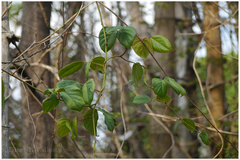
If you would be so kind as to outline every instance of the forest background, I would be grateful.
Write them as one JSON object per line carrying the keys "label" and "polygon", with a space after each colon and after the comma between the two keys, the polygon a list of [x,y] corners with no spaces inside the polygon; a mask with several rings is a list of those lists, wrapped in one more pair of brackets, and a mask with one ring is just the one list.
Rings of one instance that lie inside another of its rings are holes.
{"label": "forest background", "polygon": [[[81,113],[72,111],[62,102],[48,114],[42,114],[42,102],[47,96],[29,87],[23,82],[27,82],[42,91],[48,88],[56,88],[57,82],[63,80],[73,80],[79,82],[82,86],[87,80],[85,74],[87,62],[91,61],[91,57],[105,56],[99,45],[99,33],[102,28],[100,16],[97,5],[89,1],[79,2],[14,2],[7,3],[2,1],[2,76],[5,90],[4,103],[2,110],[2,156],[14,158],[90,158],[94,157],[101,158],[159,158],[211,158],[215,157],[226,158],[238,158],[238,94],[238,1],[202,2],[126,2],[112,1],[99,3],[99,7],[102,17],[104,26],[126,26],[123,22],[135,28],[138,36],[142,38],[161,35],[167,38],[171,45],[171,51],[167,53],[154,53],[154,57],[164,70],[168,76],[174,79],[186,90],[187,96],[179,96],[169,87],[167,92],[171,100],[167,103],[152,100],[156,97],[151,89],[145,86],[145,79],[141,76],[137,86],[132,75],[133,64],[139,63],[147,68],[144,76],[148,84],[152,86],[152,78],[162,78],[166,77],[161,69],[150,55],[145,59],[137,55],[132,48],[127,50],[117,40],[112,49],[108,51],[108,57],[117,56],[108,61],[106,73],[106,85],[98,105],[116,117],[119,123],[111,133],[105,124],[105,116],[98,110],[97,136],[95,140],[94,135],[88,132],[84,126],[82,120],[79,120],[77,127],[78,138],[73,140],[70,136],[60,137],[57,132],[57,120],[64,117],[70,119],[74,117],[81,118],[87,110],[86,106]],[[84,61],[82,69],[71,75],[60,79],[58,73],[64,66],[77,61]],[[91,67],[88,77],[94,79],[97,91],[101,90],[101,85],[104,80],[103,74]],[[144,104],[136,104],[132,101],[137,94],[147,95],[153,99],[149,102]],[[194,120],[196,127],[193,132],[179,122],[179,117]],[[205,144],[201,138],[203,129],[208,136],[209,145]],[[24,56],[16,59],[23,51],[27,51]],[[205,119],[207,118],[212,122],[218,131]],[[98,100],[97,92],[92,101]],[[10,35],[11,39],[7,41],[6,37]],[[45,39],[48,35],[52,35],[49,39]]]}

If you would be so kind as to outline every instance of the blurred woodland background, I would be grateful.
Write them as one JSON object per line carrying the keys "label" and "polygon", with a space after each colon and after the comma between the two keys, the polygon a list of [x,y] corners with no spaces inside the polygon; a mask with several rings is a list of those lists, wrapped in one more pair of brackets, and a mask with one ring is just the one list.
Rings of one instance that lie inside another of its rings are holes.
{"label": "blurred woodland background", "polygon": [[[138,87],[134,85],[131,69],[132,64],[120,58],[111,59],[108,63],[107,72],[107,82],[99,106],[111,112],[118,120],[119,124],[112,133],[108,131],[104,122],[104,117],[99,113],[98,131],[96,153],[96,158],[115,158],[119,152],[119,158],[188,158],[212,158],[216,155],[220,158],[238,158],[238,153],[232,145],[238,148],[238,15],[238,1],[204,2],[131,2],[109,1],[99,3],[105,26],[125,26],[123,22],[112,13],[113,12],[129,25],[135,27],[138,36],[142,38],[157,35],[161,35],[167,38],[171,44],[173,50],[168,53],[155,53],[154,56],[169,76],[173,78],[184,87],[189,97],[201,110],[211,122],[213,117],[219,130],[232,144],[228,143],[225,139],[221,140],[218,133],[207,121],[189,100],[185,96],[181,97],[169,89],[167,94],[172,98],[168,105],[173,108],[178,115],[185,118],[191,118],[196,124],[197,131],[191,132],[180,123],[174,133],[174,126],[178,118],[165,104],[156,101],[153,109],[152,101],[145,105],[137,105],[132,103],[136,93],[153,96],[152,91],[144,85],[143,77],[139,83]],[[12,61],[19,53],[28,49],[24,55],[31,67],[21,58],[12,63],[2,63],[2,69],[9,68],[11,75],[9,92],[5,97],[5,105],[9,105],[9,110],[2,108],[2,119],[8,114],[9,124],[9,130],[2,129],[4,133],[9,131],[10,158],[83,158],[81,152],[88,158],[92,158],[94,136],[85,130],[83,123],[79,122],[78,127],[79,138],[74,141],[68,136],[60,138],[56,131],[56,122],[47,114],[39,114],[42,110],[40,105],[45,96],[41,93],[22,84],[15,76],[27,81],[44,92],[46,84],[49,88],[54,88],[59,80],[56,75],[61,68],[72,62],[81,60],[87,62],[93,57],[104,55],[98,43],[99,32],[102,28],[96,4],[88,1],[80,2],[21,2],[15,1],[7,4],[2,1],[2,34],[11,31],[20,38],[16,45],[10,44],[10,51],[2,50],[2,62]],[[127,60],[140,63],[147,66],[147,80],[150,85],[153,77],[164,78],[164,75],[151,56],[144,60],[136,55],[130,48],[124,56]],[[51,113],[55,119],[77,117],[81,117],[82,113],[70,110],[61,102]],[[84,68],[63,79],[72,79],[82,84],[86,82],[84,70]],[[115,45],[108,53],[108,57],[123,54],[125,49],[117,40]],[[96,82],[96,89],[100,90],[103,77],[98,71],[90,70],[89,75]],[[204,128],[210,139],[210,144],[208,147],[200,141],[199,134]],[[78,12],[82,5],[83,9],[73,22],[74,14]],[[205,99],[211,112],[206,108]],[[5,82],[5,90],[9,85]],[[111,13],[104,5],[111,9]],[[3,119],[1,123],[8,123]],[[8,74],[2,71],[3,76]],[[8,20],[3,19],[7,15]],[[3,139],[3,143],[9,141]],[[44,39],[51,34],[50,38]]]}

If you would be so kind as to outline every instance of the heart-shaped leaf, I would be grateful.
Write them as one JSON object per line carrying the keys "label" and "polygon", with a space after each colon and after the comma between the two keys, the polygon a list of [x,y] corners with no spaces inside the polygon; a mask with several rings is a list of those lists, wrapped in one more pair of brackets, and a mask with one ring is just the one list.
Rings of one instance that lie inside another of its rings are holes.
{"label": "heart-shaped leaf", "polygon": [[[117,28],[115,27],[104,27],[106,35],[107,43],[107,51],[108,51],[112,48],[116,41],[116,32]],[[100,48],[101,48],[104,53],[105,51],[105,44],[106,46],[104,35],[103,29],[102,28],[99,34],[99,42]]]}
{"label": "heart-shaped leaf", "polygon": [[83,93],[83,98],[85,102],[85,104],[90,105],[91,105],[91,103],[93,99],[94,94],[95,84],[93,79],[89,79],[84,85],[82,89]]}
{"label": "heart-shaped leaf", "polygon": [[207,133],[203,130],[202,130],[199,136],[204,144],[208,146],[209,146],[209,138]]}
{"label": "heart-shaped leaf", "polygon": [[55,108],[56,108],[59,103],[59,100],[55,94],[51,94],[50,97],[47,98],[43,100],[42,106],[43,112],[43,114],[47,113],[54,109]]}
{"label": "heart-shaped leaf", "polygon": [[100,108],[98,108],[99,110],[100,111],[104,114],[105,118],[105,124],[106,124],[109,131],[113,132],[114,128],[115,125],[116,127],[119,123],[116,117],[104,110]]}
{"label": "heart-shaped leaf", "polygon": [[151,101],[151,98],[149,96],[145,95],[138,95],[134,97],[133,102],[133,103],[138,104],[145,104]]}
{"label": "heart-shaped leaf", "polygon": [[170,52],[171,50],[171,45],[167,38],[164,37],[160,35],[155,35],[151,37],[150,40],[151,45],[154,51],[156,51],[162,53]]}
{"label": "heart-shaped leaf", "polygon": [[[97,110],[89,109],[91,110],[89,110],[85,113],[83,117],[85,118],[83,121],[85,129],[91,133],[93,136],[94,134],[94,129],[95,127],[95,132],[97,136],[97,130],[96,130],[98,118],[98,114]],[[93,110],[94,112],[94,119],[93,116]],[[93,123],[93,118],[94,120],[94,126]]]}
{"label": "heart-shaped leaf", "polygon": [[186,128],[190,130],[192,133],[195,129],[195,125],[194,121],[190,120],[192,119],[185,118],[183,119],[182,120],[183,125],[184,124]]}
{"label": "heart-shaped leaf", "polygon": [[117,33],[117,37],[119,41],[123,46],[127,48],[131,48],[132,43],[133,43],[136,36],[136,30],[135,28],[131,26],[126,26],[128,27],[124,27],[120,29]]}
{"label": "heart-shaped leaf", "polygon": [[[140,57],[144,59],[146,59],[148,57],[149,53],[147,49],[146,48],[138,38],[135,38],[134,43],[133,41],[132,47],[135,53]],[[145,39],[142,40],[143,42],[152,53],[153,51],[152,47],[149,41],[145,38]]]}
{"label": "heart-shaped leaf", "polygon": [[69,134],[71,130],[66,126],[66,122],[69,122],[70,124],[70,120],[66,118],[62,118],[58,120],[57,125],[57,130],[58,134],[60,137],[64,137],[64,136],[68,135],[68,132]]}
{"label": "heart-shaped leaf", "polygon": [[81,111],[83,107],[85,104],[83,97],[82,99],[83,95],[82,92],[78,87],[74,85],[70,85],[70,86],[65,87],[65,92],[61,92],[60,95],[60,96],[63,100],[64,102],[70,109],[78,111]]}
{"label": "heart-shaped leaf", "polygon": [[132,76],[134,81],[136,85],[137,87],[138,85],[138,83],[141,78],[143,74],[143,69],[140,63],[134,63],[133,67],[132,68]]}
{"label": "heart-shaped leaf", "polygon": [[164,98],[166,96],[167,90],[167,83],[164,81],[158,78],[153,78],[152,81],[153,87],[155,94],[159,96],[160,98]]}
{"label": "heart-shaped leaf", "polygon": [[105,58],[100,56],[101,57],[97,57],[93,59],[90,67],[92,68],[90,69],[96,70],[103,74],[104,72],[104,65],[103,67],[105,60]]}
{"label": "heart-shaped leaf", "polygon": [[72,74],[76,72],[80,69],[81,69],[84,63],[83,61],[76,61],[78,62],[74,62],[67,65],[62,68],[59,72],[59,74],[58,72],[60,78],[65,77]]}

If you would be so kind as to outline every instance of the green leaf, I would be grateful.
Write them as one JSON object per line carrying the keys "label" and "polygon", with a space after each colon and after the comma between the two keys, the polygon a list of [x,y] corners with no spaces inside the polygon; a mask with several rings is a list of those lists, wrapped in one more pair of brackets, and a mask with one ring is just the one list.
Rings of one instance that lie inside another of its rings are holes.
{"label": "green leaf", "polygon": [[57,88],[64,88],[64,90],[66,86],[67,87],[71,85],[77,86],[80,90],[81,88],[81,84],[79,82],[71,80],[64,80],[57,83]]}
{"label": "green leaf", "polygon": [[2,78],[2,109],[3,107],[5,102],[5,98],[4,94],[5,92],[5,88],[4,83]]}
{"label": "green leaf", "polygon": [[[106,35],[107,43],[107,51],[108,51],[112,48],[116,41],[116,32],[117,28],[113,27],[104,27]],[[104,53],[105,51],[105,41],[103,29],[102,28],[99,34],[99,43],[100,47]]]}
{"label": "green leaf", "polygon": [[154,51],[156,51],[162,53],[170,52],[171,50],[171,45],[167,38],[164,37],[160,35],[155,35],[150,38],[150,42]]}
{"label": "green leaf", "polygon": [[160,98],[164,98],[166,96],[167,90],[167,83],[164,81],[158,78],[153,78],[152,81],[153,87],[155,94],[159,96]]}
{"label": "green leaf", "polygon": [[66,118],[62,118],[58,120],[57,125],[57,130],[58,134],[60,137],[64,137],[64,136],[68,135],[68,132],[69,134],[71,130],[66,126],[66,122],[69,122],[70,124],[70,120]]}
{"label": "green leaf", "polygon": [[149,96],[145,95],[138,95],[134,97],[133,102],[133,103],[138,104],[145,104],[151,101],[151,98]]}
{"label": "green leaf", "polygon": [[166,102],[166,103],[170,102],[171,98],[167,95],[166,94],[164,98],[160,98],[158,95],[156,99],[158,100],[156,101],[162,102]]}
{"label": "green leaf", "polygon": [[[93,136],[94,134],[94,129],[95,127],[96,134],[97,136],[97,132],[96,128],[97,124],[98,116],[97,110],[89,109],[91,110],[89,110],[85,113],[83,117],[87,119],[84,119],[83,121],[85,129],[91,133]],[[93,128],[93,117],[92,119],[93,115],[93,111],[94,111],[94,126]]]}
{"label": "green leaf", "polygon": [[86,80],[88,80],[89,70],[93,57],[91,57],[91,58],[87,64],[86,63],[85,74]]}
{"label": "green leaf", "polygon": [[50,97],[47,98],[43,100],[42,107],[44,115],[46,113],[47,113],[55,108],[56,108],[59,103],[59,101],[56,95],[55,94],[51,94]]}
{"label": "green leaf", "polygon": [[100,108],[98,108],[99,110],[100,111],[104,114],[105,118],[105,123],[109,131],[113,132],[114,128],[115,125],[116,127],[119,123],[116,117],[104,110]]}
{"label": "green leaf", "polygon": [[77,118],[76,116],[73,120],[73,125],[75,133],[75,135],[78,139],[77,125]]}
{"label": "green leaf", "polygon": [[128,27],[124,27],[120,29],[117,33],[117,37],[119,41],[123,46],[127,48],[131,48],[132,43],[133,43],[136,36],[136,30],[135,28],[131,26],[126,26]]}
{"label": "green leaf", "polygon": [[58,72],[60,78],[65,77],[72,74],[76,72],[80,69],[81,69],[84,63],[83,61],[76,61],[78,62],[74,62],[67,65],[62,68],[59,72],[59,74]]}
{"label": "green leaf", "polygon": [[[135,53],[140,57],[144,59],[146,59],[148,57],[149,53],[147,49],[146,48],[138,38],[135,38],[134,43],[133,41],[132,47]],[[152,47],[149,41],[148,41],[146,38],[142,40],[143,42],[148,48],[152,53],[153,51]]]}
{"label": "green leaf", "polygon": [[94,94],[95,84],[93,79],[89,79],[84,85],[82,89],[83,93],[83,98],[85,102],[85,104],[90,105],[91,105],[91,103],[93,99]]}
{"label": "green leaf", "polygon": [[105,60],[105,58],[100,56],[101,57],[97,57],[93,59],[90,67],[92,68],[90,69],[96,70],[103,74],[104,72],[104,65],[103,67]]}
{"label": "green leaf", "polygon": [[45,95],[49,93],[51,93],[55,94],[55,89],[54,88],[52,89],[49,88],[45,90],[43,94]]}
{"label": "green leaf", "polygon": [[190,120],[192,119],[184,118],[182,121],[182,122],[185,126],[185,127],[191,131],[192,133],[195,129],[195,125],[194,121]]}
{"label": "green leaf", "polygon": [[65,92],[62,92],[61,91],[60,96],[63,100],[64,102],[70,109],[78,111],[81,111],[84,105],[85,105],[84,100],[82,97],[83,97],[82,92],[77,86],[73,85],[68,85],[70,86],[65,87]]}
{"label": "green leaf", "polygon": [[204,144],[208,146],[209,146],[209,138],[207,133],[203,130],[202,130],[199,136]]}
{"label": "green leaf", "polygon": [[141,78],[143,74],[143,69],[140,63],[134,63],[133,67],[132,68],[132,76],[134,81],[136,85],[137,87],[138,85],[138,83]]}
{"label": "green leaf", "polygon": [[169,77],[165,77],[164,81],[165,79],[165,81],[175,92],[175,94],[176,92],[179,96],[180,92],[182,96],[186,94],[186,93],[185,89],[181,86],[173,79]]}
{"label": "green leaf", "polygon": [[178,119],[175,124],[174,127],[174,135],[176,131],[176,129],[179,123],[179,119]]}
{"label": "green leaf", "polygon": [[75,139],[75,136],[72,130],[72,125],[70,125],[70,124],[67,120],[66,122],[66,126],[70,131],[72,135],[72,139]]}
{"label": "green leaf", "polygon": [[65,89],[63,88],[56,88],[55,90],[55,94],[62,92],[65,92]]}

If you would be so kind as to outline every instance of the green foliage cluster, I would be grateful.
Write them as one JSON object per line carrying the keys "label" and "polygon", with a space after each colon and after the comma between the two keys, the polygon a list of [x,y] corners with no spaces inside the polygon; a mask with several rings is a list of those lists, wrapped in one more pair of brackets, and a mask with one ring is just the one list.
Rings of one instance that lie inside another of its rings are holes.
{"label": "green foliage cluster", "polygon": [[[105,123],[109,131],[113,132],[114,128],[119,123],[116,117],[112,114],[99,107],[96,110],[96,107],[100,98],[106,82],[106,79],[103,80],[103,87],[99,94],[96,102],[92,104],[95,90],[95,83],[93,79],[88,79],[89,69],[95,70],[102,74],[106,75],[106,62],[113,57],[107,59],[107,53],[114,45],[117,39],[126,49],[132,47],[136,54],[141,58],[145,59],[149,56],[149,52],[146,47],[150,49],[154,54],[154,51],[161,53],[163,53],[171,51],[171,45],[167,39],[161,35],[157,35],[147,38],[140,39],[136,38],[136,29],[130,26],[125,27],[119,26],[114,27],[104,27],[99,34],[99,44],[102,50],[106,54],[105,58],[100,56],[98,57],[91,57],[90,61],[86,63],[85,72],[86,81],[83,86],[78,82],[71,80],[64,80],[57,83],[57,88],[47,89],[45,90],[44,94],[50,94],[50,96],[43,100],[43,113],[47,113],[57,107],[60,101],[63,101],[69,109],[80,112],[82,111],[83,107],[89,107],[82,119],[77,120],[77,116],[72,120],[65,118],[58,119],[57,130],[60,137],[63,137],[67,135],[71,132],[73,140],[78,137],[77,128],[77,122],[81,120],[83,121],[85,129],[96,137],[97,131],[96,127],[98,122],[98,111],[102,112],[105,118]],[[147,84],[145,74],[146,67],[141,65],[139,62],[135,62],[132,68],[132,75],[134,83],[138,88],[138,83],[143,77],[145,85],[152,89],[157,96],[153,99],[146,95],[138,95],[133,98],[133,103],[139,105],[148,103],[153,100],[153,109],[155,100],[165,103],[169,102],[171,98],[167,94],[167,89],[169,85],[177,95],[185,96],[186,92],[183,87],[178,84],[175,80],[169,77],[165,77],[163,80],[159,78],[152,78],[152,87]],[[82,61],[76,61],[65,66],[58,73],[60,78],[68,76],[76,72],[82,68],[85,63]],[[175,123],[174,132],[175,132],[180,120],[186,128],[193,132],[195,129],[195,124],[191,119],[185,118],[181,118]],[[202,130],[200,137],[205,144],[208,145],[208,137],[206,132]]]}

